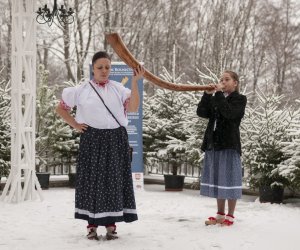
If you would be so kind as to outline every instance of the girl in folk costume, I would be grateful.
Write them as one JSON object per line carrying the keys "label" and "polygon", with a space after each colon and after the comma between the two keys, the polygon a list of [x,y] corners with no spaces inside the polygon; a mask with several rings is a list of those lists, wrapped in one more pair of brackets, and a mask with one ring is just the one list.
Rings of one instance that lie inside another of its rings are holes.
{"label": "girl in folk costume", "polygon": [[[96,52],[92,58],[93,78],[91,81],[85,81],[78,86],[65,88],[62,93],[62,99],[56,110],[59,115],[72,127],[81,133],[79,151],[76,171],[75,208],[75,218],[86,220],[88,223],[87,228],[88,232],[87,239],[98,239],[97,226],[106,226],[106,239],[110,240],[118,238],[116,234],[116,222],[132,222],[138,219],[133,188],[130,161],[128,137],[125,127],[128,123],[127,112],[136,112],[139,106],[138,81],[144,75],[144,69],[140,66],[134,70],[134,75],[132,79],[132,86],[131,90],[125,87],[120,83],[108,79],[111,71],[111,60],[109,55],[105,52]],[[68,112],[76,105],[76,114],[75,118]]]}
{"label": "girl in folk costume", "polygon": [[[215,88],[210,91],[206,91],[203,95],[197,109],[197,115],[203,118],[209,119],[203,142],[201,149],[205,152],[204,163],[201,176],[200,191],[201,195],[212,197],[217,199],[217,212],[216,216],[210,217],[205,222],[206,225],[212,225],[219,224],[229,226],[234,223],[234,213],[237,199],[241,198],[242,192],[242,170],[240,157],[241,153],[241,147],[239,126],[244,114],[247,101],[246,97],[238,92],[239,80],[238,76],[235,72],[229,71],[224,71],[218,84],[210,85]],[[228,202],[228,210],[225,216],[225,205],[226,199]]]}

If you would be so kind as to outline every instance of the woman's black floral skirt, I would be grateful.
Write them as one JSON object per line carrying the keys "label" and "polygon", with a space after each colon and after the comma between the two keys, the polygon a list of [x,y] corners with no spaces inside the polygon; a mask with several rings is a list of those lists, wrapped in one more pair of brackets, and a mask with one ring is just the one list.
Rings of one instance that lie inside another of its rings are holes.
{"label": "woman's black floral skirt", "polygon": [[131,222],[138,219],[137,214],[132,180],[132,176],[130,162],[128,137],[126,129],[123,126],[115,129],[97,129],[89,127],[81,136],[77,167],[75,198],[75,218],[86,220],[89,224],[102,225],[103,226],[117,222]]}

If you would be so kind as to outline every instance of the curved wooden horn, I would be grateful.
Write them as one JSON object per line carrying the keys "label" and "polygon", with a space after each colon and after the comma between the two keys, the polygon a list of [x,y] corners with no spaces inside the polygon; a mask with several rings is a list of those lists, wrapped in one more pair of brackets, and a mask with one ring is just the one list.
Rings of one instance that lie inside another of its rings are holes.
{"label": "curved wooden horn", "polygon": [[[175,84],[164,80],[152,74],[152,73],[145,69],[144,78],[156,85],[162,88],[163,88],[175,91],[197,91],[212,90],[212,87],[211,87],[207,85],[195,85],[179,84]],[[108,42],[117,54],[128,66],[132,68],[136,68],[139,64],[138,62],[129,51],[123,42],[120,36],[116,33],[111,33],[105,35]]]}

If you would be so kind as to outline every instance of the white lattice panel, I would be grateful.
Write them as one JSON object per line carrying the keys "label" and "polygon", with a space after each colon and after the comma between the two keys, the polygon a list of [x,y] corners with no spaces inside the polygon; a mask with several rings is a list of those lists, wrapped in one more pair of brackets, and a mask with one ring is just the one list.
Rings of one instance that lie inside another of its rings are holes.
{"label": "white lattice panel", "polygon": [[36,24],[35,22],[36,0],[12,0],[12,75],[11,80],[12,84],[11,93],[11,104],[12,112],[11,123],[12,127],[11,134],[11,171],[4,189],[2,195],[1,199],[9,202],[13,201],[18,202],[36,198],[37,192],[42,200],[40,185],[35,174],[35,129],[36,97]]}

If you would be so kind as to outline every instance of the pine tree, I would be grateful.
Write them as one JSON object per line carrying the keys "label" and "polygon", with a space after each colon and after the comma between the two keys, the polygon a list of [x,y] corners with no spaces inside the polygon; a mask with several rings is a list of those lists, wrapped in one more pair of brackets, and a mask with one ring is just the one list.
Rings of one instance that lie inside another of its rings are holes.
{"label": "pine tree", "polygon": [[274,93],[266,95],[261,91],[257,91],[256,94],[259,102],[255,108],[247,106],[245,116],[241,125],[241,130],[243,150],[243,163],[247,170],[249,175],[248,178],[251,186],[256,187],[263,185],[270,186],[278,185],[279,186],[284,186],[289,184],[289,179],[279,174],[279,167],[282,162],[287,159],[283,144],[284,141],[289,141],[290,137],[287,131],[291,128],[291,124],[294,114],[291,108],[292,107],[284,106],[284,95],[278,95]]}
{"label": "pine tree", "polygon": [[[156,159],[167,158],[170,153],[177,154],[186,152],[184,143],[186,140],[185,132],[182,127],[182,109],[184,109],[183,102],[184,97],[180,99],[178,93],[162,89],[156,89],[155,94],[148,99],[147,100],[144,105],[144,113],[145,113],[143,126],[144,148],[146,159],[146,165],[150,160],[151,162]],[[170,148],[168,145],[170,140],[177,140]]]}
{"label": "pine tree", "polygon": [[[294,112],[293,116],[293,120],[291,122],[291,127],[288,131],[288,133],[291,138],[291,140],[283,142],[284,148],[284,152],[288,159],[287,159],[279,165],[279,174],[289,179],[290,181],[290,188],[293,190],[300,190],[300,108],[299,108]],[[297,103],[300,103],[300,100],[296,100]]]}
{"label": "pine tree", "polygon": [[0,80],[0,179],[2,175],[3,176],[8,176],[10,169],[10,161],[11,141],[11,130],[10,121],[11,117],[10,108],[10,85],[9,81],[7,84],[3,79],[1,82]]}
{"label": "pine tree", "polygon": [[49,72],[45,70],[42,64],[39,68],[39,73],[40,79],[37,91],[36,130],[36,144],[37,164],[37,168],[40,169],[41,167],[52,166],[58,164],[53,160],[56,158],[67,157],[71,159],[78,149],[78,135],[74,133],[72,129],[60,118],[56,115],[55,108],[59,102],[55,95],[58,86],[50,87],[48,85],[48,76]]}
{"label": "pine tree", "polygon": [[[146,165],[157,165],[158,161],[168,159],[174,168],[172,171],[175,174],[181,162],[187,160],[188,163],[199,166],[203,154],[200,149],[201,144],[206,121],[200,121],[196,114],[197,105],[201,97],[201,93],[197,92],[176,92],[163,89],[155,89],[154,95],[150,96],[145,95],[144,109],[143,128],[144,156]],[[180,82],[181,76],[176,78],[171,76],[164,67],[161,77],[167,81]]]}

